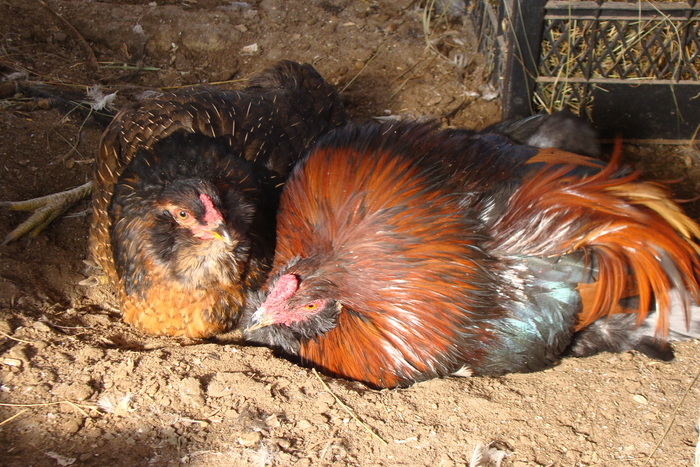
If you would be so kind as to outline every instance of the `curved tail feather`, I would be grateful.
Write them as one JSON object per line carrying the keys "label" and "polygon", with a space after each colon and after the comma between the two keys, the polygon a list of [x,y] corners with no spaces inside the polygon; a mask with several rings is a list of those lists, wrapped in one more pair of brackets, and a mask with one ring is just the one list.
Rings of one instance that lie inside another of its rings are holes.
{"label": "curved tail feather", "polygon": [[[621,143],[618,139],[610,164],[604,167],[596,160],[554,149],[542,150],[528,162],[533,168],[510,199],[502,217],[493,226],[494,250],[500,253],[553,257],[579,250],[594,256],[597,272],[591,283],[580,283],[578,287],[582,302],[576,330],[582,330],[603,316],[637,311],[637,326],[646,318],[653,299],[658,313],[655,331],[657,337],[666,337],[669,330],[669,314],[674,303],[683,310],[686,327],[690,325],[691,299],[700,304],[700,248],[696,242],[700,235],[700,227],[682,211],[662,185],[639,180],[639,173],[626,171],[620,167]],[[633,296],[638,297],[638,307],[633,311],[619,305],[621,300]]]}

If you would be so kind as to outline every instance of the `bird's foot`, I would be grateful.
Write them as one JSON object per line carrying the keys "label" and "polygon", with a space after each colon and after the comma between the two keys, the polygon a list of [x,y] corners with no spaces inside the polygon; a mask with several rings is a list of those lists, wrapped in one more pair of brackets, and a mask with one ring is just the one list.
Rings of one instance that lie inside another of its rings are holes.
{"label": "bird's foot", "polygon": [[104,274],[93,274],[78,283],[79,285],[93,287],[103,285],[107,285],[109,282],[108,277]]}
{"label": "bird's foot", "polygon": [[92,192],[92,181],[70,190],[28,200],[15,202],[9,201],[0,202],[0,207],[20,211],[33,211],[33,214],[16,228],[8,234],[0,245],[4,246],[11,242],[15,241],[27,234],[31,237],[34,238],[46,228],[49,224],[77,202],[87,196]]}
{"label": "bird's foot", "polygon": [[87,278],[79,282],[79,285],[84,286],[93,287],[97,286],[106,285],[110,283],[108,277],[103,270],[97,263],[92,260],[84,260],[85,266],[84,274],[88,277]]}

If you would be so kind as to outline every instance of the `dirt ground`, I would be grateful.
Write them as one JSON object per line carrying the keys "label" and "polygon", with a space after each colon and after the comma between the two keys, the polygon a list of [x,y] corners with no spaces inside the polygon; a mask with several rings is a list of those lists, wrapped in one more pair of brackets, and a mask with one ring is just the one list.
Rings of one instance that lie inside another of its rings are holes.
{"label": "dirt ground", "polygon": [[[145,337],[122,323],[110,288],[77,285],[84,278],[89,201],[82,202],[37,238],[0,247],[0,464],[9,466],[126,465],[408,465],[453,466],[478,465],[472,454],[477,444],[489,445],[506,455],[503,466],[691,466],[698,439],[697,424],[700,406],[700,341],[677,344],[677,360],[664,364],[634,353],[568,360],[548,371],[491,378],[433,380],[407,389],[375,391],[358,384],[323,376],[279,358],[266,349],[241,346],[235,333],[207,342]],[[323,1],[125,0],[0,0],[0,73],[15,80],[47,83],[84,93],[87,86],[101,85],[105,93],[117,92],[117,108],[147,91],[208,82],[235,89],[242,80],[282,58],[312,63],[339,91],[353,119],[392,115],[435,116],[447,124],[479,128],[499,120],[500,112],[493,90],[484,85],[484,60],[476,52],[469,24],[459,19],[432,19],[430,41],[442,57],[427,48],[421,4],[415,1],[327,0]],[[89,180],[101,129],[82,114],[14,95],[14,80],[0,82],[0,200],[25,199],[76,186]],[[627,145],[627,155],[649,174],[678,181],[678,197],[689,199],[700,193],[700,154],[691,146],[658,147]],[[0,237],[27,216],[3,211]],[[698,218],[697,201],[687,207]]]}

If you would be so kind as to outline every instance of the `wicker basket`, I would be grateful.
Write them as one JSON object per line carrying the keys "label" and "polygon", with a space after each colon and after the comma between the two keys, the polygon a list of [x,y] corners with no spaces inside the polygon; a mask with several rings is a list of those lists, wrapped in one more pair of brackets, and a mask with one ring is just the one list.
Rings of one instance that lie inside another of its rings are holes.
{"label": "wicker basket", "polygon": [[660,2],[508,0],[469,1],[470,15],[480,37],[480,50],[487,55],[492,82],[500,86],[505,118],[524,116],[540,111],[551,111],[567,108],[592,120],[606,137],[620,132],[625,138],[658,139],[690,139],[696,137],[700,123],[700,1]]}

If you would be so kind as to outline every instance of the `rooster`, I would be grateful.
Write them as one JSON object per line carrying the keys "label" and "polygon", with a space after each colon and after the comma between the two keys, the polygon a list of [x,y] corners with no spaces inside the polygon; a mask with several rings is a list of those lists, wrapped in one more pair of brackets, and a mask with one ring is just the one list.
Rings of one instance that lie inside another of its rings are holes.
{"label": "rooster", "polygon": [[[663,357],[670,310],[676,307],[687,323],[691,301],[700,299],[698,244],[700,228],[680,210],[660,184],[640,181],[639,174],[619,165],[619,146],[609,164],[556,149],[543,149],[520,145],[501,134],[439,129],[432,123],[395,123],[347,127],[325,136],[295,168],[283,192],[277,219],[277,244],[272,272],[263,289],[250,294],[241,324],[248,342],[271,346],[307,365],[378,388],[402,386],[450,374],[498,375],[549,368],[566,354],[583,355],[602,350],[622,350],[628,344]],[[656,311],[655,337],[633,337],[634,329],[654,307]],[[612,329],[619,333],[606,339],[604,334]],[[611,315],[609,328],[602,325]]]}

